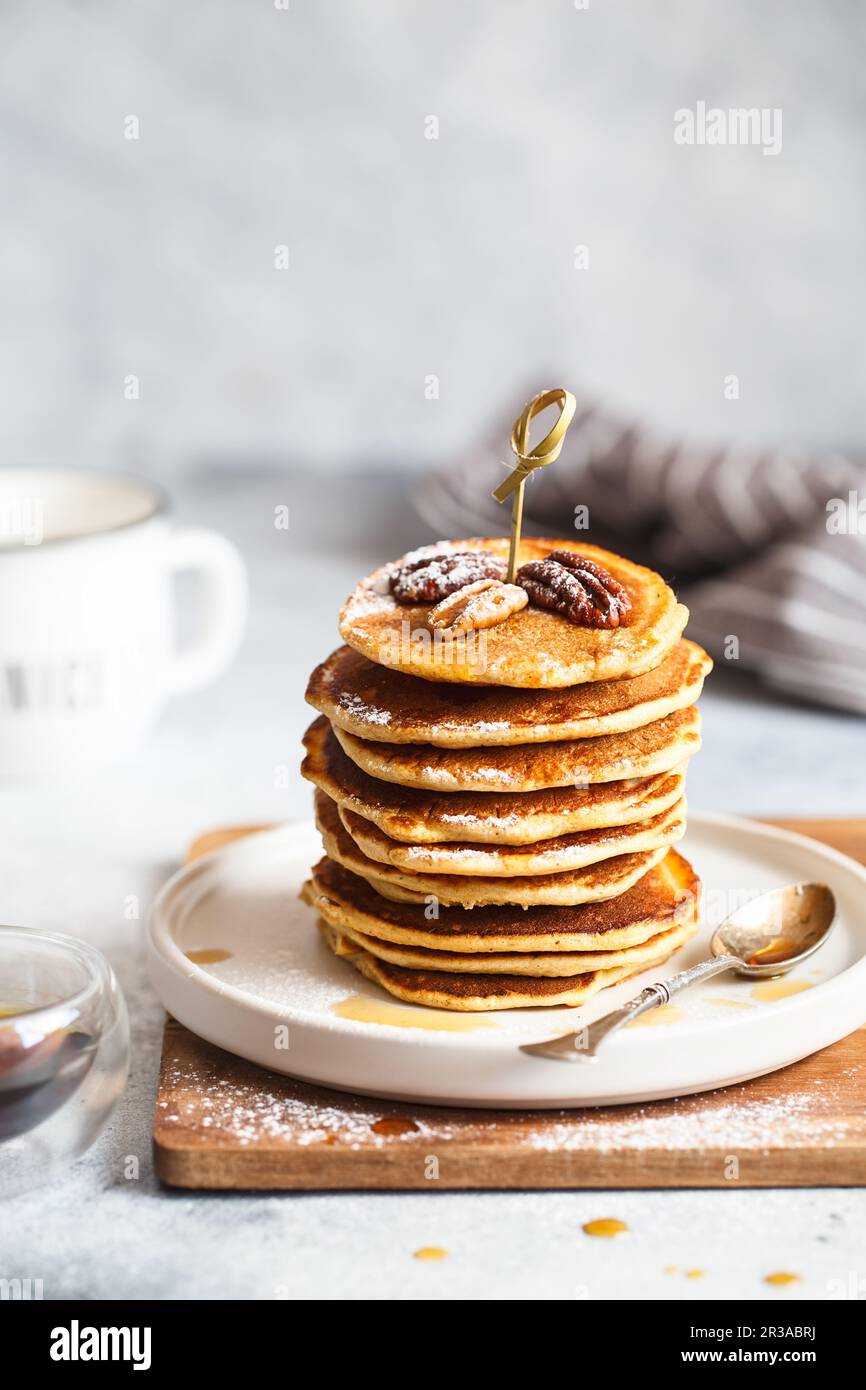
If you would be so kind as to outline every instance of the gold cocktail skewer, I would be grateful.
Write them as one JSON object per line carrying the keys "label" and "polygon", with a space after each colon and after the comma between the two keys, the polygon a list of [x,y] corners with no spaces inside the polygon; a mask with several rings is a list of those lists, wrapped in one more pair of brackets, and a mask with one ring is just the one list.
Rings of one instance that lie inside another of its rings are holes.
{"label": "gold cocktail skewer", "polygon": [[[534,469],[554,462],[559,456],[566,432],[574,416],[576,405],[574,395],[562,388],[554,388],[539,393],[529,401],[512,428],[511,448],[517,459],[516,467],[492,494],[497,501],[504,502],[513,493],[510,543],[507,582],[513,583],[517,572],[523,508],[525,480]],[[545,437],[533,449],[529,450],[529,427],[533,419],[550,405],[558,405],[560,412],[557,422]]]}

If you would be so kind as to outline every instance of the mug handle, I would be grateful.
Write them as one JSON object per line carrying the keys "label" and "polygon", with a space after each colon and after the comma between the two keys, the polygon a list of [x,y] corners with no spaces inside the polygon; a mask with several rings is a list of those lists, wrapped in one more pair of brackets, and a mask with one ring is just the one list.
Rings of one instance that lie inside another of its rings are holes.
{"label": "mug handle", "polygon": [[248,605],[248,589],[246,571],[240,553],[232,543],[217,533],[201,528],[177,528],[169,534],[168,566],[171,574],[188,570],[200,572],[204,580],[203,613],[200,635],[171,658],[166,681],[166,693],[172,695],[188,693],[209,684],[225,670],[238,650],[245,630]]}

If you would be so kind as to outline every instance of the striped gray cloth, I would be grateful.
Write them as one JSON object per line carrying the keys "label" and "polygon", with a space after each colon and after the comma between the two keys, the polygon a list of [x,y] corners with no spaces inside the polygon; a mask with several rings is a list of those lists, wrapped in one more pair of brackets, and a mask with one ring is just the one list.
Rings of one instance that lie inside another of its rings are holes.
{"label": "striped gray cloth", "polygon": [[[526,483],[525,533],[577,536],[624,553],[662,572],[692,611],[688,634],[703,644],[718,661],[757,672],[768,684],[802,699],[866,713],[866,466],[839,454],[810,454],[787,448],[758,451],[739,447],[708,449],[653,438],[645,429],[613,417],[592,401],[579,401],[558,462],[535,471]],[[419,511],[438,535],[508,534],[510,505],[500,506],[490,495],[509,467],[510,419],[496,432],[495,442],[427,475],[415,495]]]}

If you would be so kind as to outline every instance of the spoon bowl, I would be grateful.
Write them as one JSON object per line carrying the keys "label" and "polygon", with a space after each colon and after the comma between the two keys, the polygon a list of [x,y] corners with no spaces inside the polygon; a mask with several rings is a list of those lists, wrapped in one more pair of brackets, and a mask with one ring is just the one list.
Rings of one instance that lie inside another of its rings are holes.
{"label": "spoon bowl", "polygon": [[812,954],[823,944],[832,925],[836,909],[834,895],[826,884],[805,882],[791,885],[762,894],[736,910],[716,929],[709,948],[715,957],[736,957],[739,963],[732,966],[736,973],[751,979],[781,975]]}

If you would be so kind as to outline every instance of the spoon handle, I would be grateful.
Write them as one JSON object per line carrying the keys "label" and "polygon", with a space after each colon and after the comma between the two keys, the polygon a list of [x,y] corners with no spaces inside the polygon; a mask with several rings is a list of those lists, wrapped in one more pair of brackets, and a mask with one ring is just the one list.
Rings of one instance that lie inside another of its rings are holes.
{"label": "spoon handle", "polygon": [[530,1055],[573,1061],[594,1061],[599,1047],[606,1038],[645,1012],[669,1001],[671,997],[697,982],[732,969],[740,963],[736,957],[726,956],[709,959],[664,981],[649,986],[623,1006],[610,1012],[578,1032],[573,1032],[545,1042],[523,1046],[520,1050]]}

